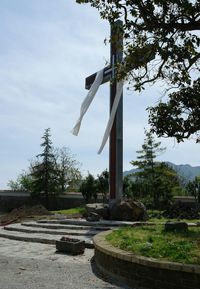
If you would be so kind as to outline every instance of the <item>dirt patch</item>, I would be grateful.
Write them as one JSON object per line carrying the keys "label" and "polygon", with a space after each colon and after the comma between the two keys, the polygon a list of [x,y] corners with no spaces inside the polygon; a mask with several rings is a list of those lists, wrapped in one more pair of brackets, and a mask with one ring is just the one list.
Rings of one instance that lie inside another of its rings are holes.
{"label": "dirt patch", "polygon": [[9,213],[5,215],[1,216],[0,220],[0,224],[3,225],[5,225],[16,222],[19,222],[26,219],[26,218],[31,219],[29,218],[36,219],[40,218],[43,216],[48,216],[52,215],[46,208],[41,205],[38,205],[34,206],[30,206],[32,207],[24,206],[14,209]]}

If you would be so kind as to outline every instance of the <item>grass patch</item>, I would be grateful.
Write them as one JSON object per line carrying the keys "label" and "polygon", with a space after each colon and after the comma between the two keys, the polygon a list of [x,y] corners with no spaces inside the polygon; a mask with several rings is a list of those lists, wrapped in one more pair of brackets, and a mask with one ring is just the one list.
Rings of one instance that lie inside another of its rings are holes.
{"label": "grass patch", "polygon": [[119,229],[114,231],[110,234],[106,236],[106,240],[110,242],[114,246],[119,248],[133,253],[137,255],[141,255],[146,257],[150,257],[158,259],[165,260],[187,264],[196,264],[200,265],[200,228],[189,228],[188,232],[183,233],[179,233],[165,232],[163,226],[157,226],[128,227]]}
{"label": "grass patch", "polygon": [[65,210],[61,210],[52,211],[50,212],[60,214],[67,215],[79,214],[83,215],[86,211],[87,210],[83,207],[77,207],[75,208],[67,209]]}

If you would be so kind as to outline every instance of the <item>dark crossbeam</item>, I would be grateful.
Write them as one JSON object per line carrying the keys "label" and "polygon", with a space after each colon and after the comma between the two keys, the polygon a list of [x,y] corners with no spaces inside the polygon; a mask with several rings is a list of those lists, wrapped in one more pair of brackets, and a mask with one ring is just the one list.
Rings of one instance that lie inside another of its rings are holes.
{"label": "dark crossbeam", "polygon": [[[103,84],[111,80],[112,74],[112,67],[109,65],[104,68],[104,75],[103,80],[101,84]],[[90,88],[94,81],[97,74],[97,72],[89,76],[85,79],[85,89],[90,89]],[[150,53],[149,51],[148,55],[143,56],[140,57],[140,61],[141,63],[146,61],[150,61],[154,59],[155,57],[155,52],[153,51]],[[133,69],[138,69],[139,66],[133,61],[130,65],[130,62],[128,66],[128,71],[135,70]],[[126,65],[126,58],[125,58],[120,62],[124,65]]]}
{"label": "dark crossbeam", "polygon": [[[112,73],[112,68],[109,66],[108,66],[104,68],[104,71],[103,80],[101,84],[103,84],[109,81],[110,81]],[[89,90],[94,81],[97,74],[98,73],[95,73],[89,76],[85,79],[85,89],[88,89]]]}

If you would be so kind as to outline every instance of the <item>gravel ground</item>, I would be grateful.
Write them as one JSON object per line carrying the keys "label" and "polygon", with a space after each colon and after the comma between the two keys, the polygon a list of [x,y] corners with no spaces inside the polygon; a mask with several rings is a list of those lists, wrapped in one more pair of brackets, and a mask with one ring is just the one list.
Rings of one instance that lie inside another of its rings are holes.
{"label": "gravel ground", "polygon": [[106,279],[97,272],[92,258],[94,253],[94,251],[90,249],[86,249],[84,254],[80,256],[72,256],[64,254],[56,253],[54,245],[50,245],[17,241],[0,238],[0,289],[78,289],[91,289],[95,288],[102,289],[111,288],[109,289],[128,288],[121,284],[117,284],[111,279]]}

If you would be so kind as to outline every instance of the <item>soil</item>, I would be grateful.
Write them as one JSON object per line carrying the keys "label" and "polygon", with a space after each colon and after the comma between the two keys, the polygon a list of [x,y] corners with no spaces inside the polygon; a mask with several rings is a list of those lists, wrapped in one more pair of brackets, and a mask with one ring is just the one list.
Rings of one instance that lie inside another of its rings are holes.
{"label": "soil", "polygon": [[31,220],[35,221],[43,219],[69,219],[74,218],[78,219],[83,218],[83,215],[79,213],[66,215],[65,214],[55,213],[55,214],[48,211],[44,206],[40,205],[37,205],[33,206],[24,206],[14,209],[9,213],[6,213],[0,212],[0,226],[4,226],[13,223],[15,223],[29,220],[30,222]]}
{"label": "soil", "polygon": [[11,223],[18,222],[23,221],[21,220],[31,219],[35,220],[36,219],[48,218],[53,214],[49,212],[46,208],[41,205],[37,205],[35,206],[30,206],[32,207],[24,206],[20,207],[12,210],[10,213],[4,214],[0,214],[0,225],[3,226]]}

